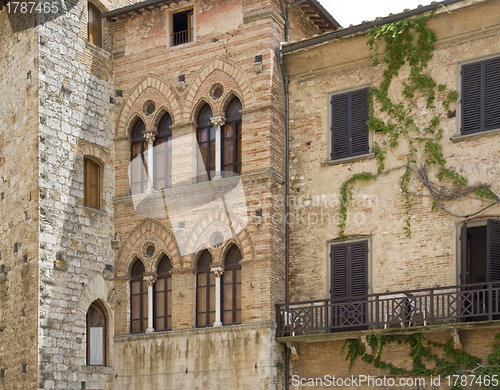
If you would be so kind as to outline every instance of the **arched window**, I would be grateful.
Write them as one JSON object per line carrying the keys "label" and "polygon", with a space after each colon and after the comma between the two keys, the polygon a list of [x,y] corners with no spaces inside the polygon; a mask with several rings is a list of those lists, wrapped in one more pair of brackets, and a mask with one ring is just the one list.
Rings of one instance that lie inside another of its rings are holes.
{"label": "arched window", "polygon": [[89,2],[88,5],[88,41],[93,44],[99,47],[102,47],[102,27],[101,14],[96,6]]}
{"label": "arched window", "polygon": [[87,365],[98,366],[106,366],[106,319],[103,308],[99,304],[97,301],[92,303],[87,312]]}
{"label": "arched window", "polygon": [[154,189],[159,190],[171,187],[172,165],[172,154],[171,150],[172,144],[172,132],[170,128],[172,124],[172,120],[169,114],[167,112],[161,119],[158,126],[157,135],[154,142],[154,154],[155,158],[154,165]]}
{"label": "arched window", "polygon": [[222,177],[232,176],[232,172],[239,175],[241,174],[241,165],[242,147],[241,140],[242,120],[240,112],[242,109],[241,101],[236,97],[231,100],[228,106],[225,113],[226,120],[223,128],[222,139]]}
{"label": "arched window", "polygon": [[96,209],[100,209],[100,165],[96,162],[88,158],[84,158],[84,206]]}
{"label": "arched window", "polygon": [[144,332],[148,326],[148,290],[147,283],[144,278],[145,269],[143,263],[137,259],[132,269],[130,286],[131,296],[131,332],[134,333]]}
{"label": "arched window", "polygon": [[241,323],[241,264],[240,266],[241,255],[239,250],[234,244],[226,256],[225,266],[225,270],[221,278],[222,293],[221,296],[222,322],[224,325],[237,324]]}
{"label": "arched window", "polygon": [[197,139],[200,153],[199,154],[197,166],[198,166],[198,182],[201,182],[211,180],[215,171],[216,161],[215,148],[216,150],[216,132],[211,120],[212,116],[212,111],[209,105],[207,103],[201,110],[198,119]]}
{"label": "arched window", "polygon": [[168,256],[164,256],[159,262],[157,279],[154,285],[154,304],[155,310],[154,323],[154,327],[156,331],[167,330],[172,330],[172,283],[171,272],[172,266]]}
{"label": "arched window", "polygon": [[142,120],[138,119],[134,125],[131,135],[132,139],[131,146],[131,155],[130,178],[131,194],[133,195],[143,193],[147,188],[147,177],[146,173],[147,161],[145,157],[145,152],[147,149],[147,143],[144,142],[144,136],[145,126]]}
{"label": "arched window", "polygon": [[215,276],[211,271],[212,258],[209,252],[205,251],[201,256],[198,263],[197,278],[197,317],[196,321],[197,327],[203,327],[212,326],[215,321]]}

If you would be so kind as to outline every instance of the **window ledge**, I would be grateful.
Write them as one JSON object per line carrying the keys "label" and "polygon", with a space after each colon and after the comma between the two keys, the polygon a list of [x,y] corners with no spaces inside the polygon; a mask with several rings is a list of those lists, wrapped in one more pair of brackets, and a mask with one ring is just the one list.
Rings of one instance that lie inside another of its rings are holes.
{"label": "window ledge", "polygon": [[113,367],[107,366],[86,366],[85,371],[86,374],[94,374],[109,375],[113,375],[114,372]]}
{"label": "window ledge", "polygon": [[483,136],[487,136],[491,135],[500,134],[500,129],[492,129],[494,130],[480,131],[475,133],[464,135],[457,135],[449,139],[453,142],[457,142],[464,141],[464,140],[478,138]]}
{"label": "window ledge", "polygon": [[85,39],[86,47],[92,51],[96,54],[100,55],[106,58],[107,59],[111,59],[112,55],[111,52],[108,51],[103,48],[96,45],[92,43]]}
{"label": "window ledge", "polygon": [[353,163],[355,162],[367,160],[375,158],[376,154],[372,152],[366,154],[358,156],[349,157],[341,159],[335,160],[326,160],[321,163],[322,166],[330,166],[339,165],[347,163]]}

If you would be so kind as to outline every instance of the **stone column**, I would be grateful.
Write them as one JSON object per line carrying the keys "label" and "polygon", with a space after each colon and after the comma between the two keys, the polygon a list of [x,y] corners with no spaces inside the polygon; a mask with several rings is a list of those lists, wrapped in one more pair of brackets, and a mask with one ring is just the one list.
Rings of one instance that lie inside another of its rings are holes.
{"label": "stone column", "polygon": [[144,137],[147,143],[148,147],[147,153],[148,157],[147,159],[148,169],[147,168],[148,176],[147,174],[148,180],[148,187],[146,191],[147,192],[152,192],[153,190],[153,182],[154,162],[153,145],[155,137],[155,133],[149,132],[144,134]]}
{"label": "stone column", "polygon": [[215,296],[216,302],[215,300],[216,305],[215,310],[215,323],[214,321],[213,327],[218,327],[222,326],[221,317],[221,277],[224,271],[224,268],[220,267],[215,267],[210,270],[215,274],[216,278],[215,283]]}
{"label": "stone column", "polygon": [[225,118],[221,116],[211,118],[212,123],[215,127],[216,133],[216,145],[215,152],[216,156],[215,177],[212,179],[221,179],[222,163],[222,147],[221,128],[225,123]]}
{"label": "stone column", "polygon": [[153,287],[156,280],[156,276],[152,275],[147,275],[149,276],[144,276],[144,280],[147,282],[148,286],[148,328],[146,329],[146,333],[151,333],[155,331],[153,324]]}

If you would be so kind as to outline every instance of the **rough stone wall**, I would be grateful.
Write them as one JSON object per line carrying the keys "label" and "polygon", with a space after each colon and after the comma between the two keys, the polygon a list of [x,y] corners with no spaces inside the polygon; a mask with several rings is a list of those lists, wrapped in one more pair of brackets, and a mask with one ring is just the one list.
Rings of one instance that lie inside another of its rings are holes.
{"label": "rough stone wall", "polygon": [[[328,298],[328,252],[327,243],[338,238],[339,207],[338,198],[341,184],[357,172],[376,172],[376,161],[369,156],[362,161],[352,161],[334,165],[323,162],[329,160],[329,95],[379,84],[382,77],[382,66],[371,66],[365,37],[355,37],[345,40],[332,41],[320,46],[285,56],[292,79],[290,90],[291,194],[293,221],[291,227],[291,301]],[[403,228],[405,208],[399,185],[400,171],[394,171],[369,183],[356,183],[354,187],[354,201],[349,204],[346,231],[346,238],[363,237],[371,239],[369,259],[371,273],[369,286],[371,292],[394,291],[456,284],[458,275],[457,227],[463,221],[441,212],[431,210],[432,202],[428,197],[412,197],[412,238],[407,238]],[[453,10],[451,14],[439,12],[428,24],[438,35],[436,50],[428,69],[437,82],[459,90],[459,63],[500,54],[498,22],[494,15],[500,7],[499,1],[490,1]],[[498,193],[500,183],[493,179],[500,166],[498,155],[500,136],[497,132],[453,142],[449,139],[458,134],[457,120],[460,116],[459,109],[455,117],[441,119],[444,132],[442,144],[444,155],[450,165],[466,177],[471,185],[482,182],[492,183],[492,189]],[[385,165],[386,169],[403,165],[407,154],[403,145],[387,153]],[[465,216],[478,206],[468,199],[453,205],[452,210]],[[484,218],[499,215],[500,209],[494,206],[477,217]],[[374,140],[381,141],[379,134],[371,134]],[[399,75],[403,79],[408,71],[404,69]],[[422,189],[416,186],[417,192],[422,193]]]}
{"label": "rough stone wall", "polygon": [[0,107],[0,300],[0,388],[8,390],[15,389],[36,389],[37,371],[37,336],[38,308],[37,295],[38,268],[37,259],[38,255],[37,234],[38,230],[37,151],[37,128],[38,120],[37,93],[36,32],[34,27],[34,18],[24,15],[8,14],[5,6],[0,12]]}
{"label": "rough stone wall", "polygon": [[[107,364],[112,366],[113,306],[112,283],[104,270],[106,265],[113,265],[111,242],[113,238],[113,212],[114,178],[113,165],[114,153],[112,141],[113,136],[114,110],[110,98],[114,97],[111,67],[111,55],[108,50],[110,29],[104,28],[104,50],[87,43],[87,2],[81,0],[63,16],[44,23],[39,27],[39,53],[40,75],[39,91],[40,119],[39,169],[40,197],[40,240],[39,257],[40,271],[39,388],[47,389],[56,388],[80,389],[85,385],[87,389],[111,389],[112,368],[86,367],[86,313],[91,303],[99,299],[107,311],[109,326]],[[101,165],[101,201],[99,210],[83,206],[84,157],[92,158]],[[119,6],[118,2],[96,5],[102,9]]]}

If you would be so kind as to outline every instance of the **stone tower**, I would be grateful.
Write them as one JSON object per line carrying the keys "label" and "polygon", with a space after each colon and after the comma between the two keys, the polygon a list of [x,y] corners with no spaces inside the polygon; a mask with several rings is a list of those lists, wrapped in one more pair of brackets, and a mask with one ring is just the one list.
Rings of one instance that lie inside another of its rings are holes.
{"label": "stone tower", "polygon": [[0,101],[0,220],[0,383],[4,389],[194,389],[227,387],[237,389],[279,387],[281,354],[275,341],[275,304],[285,299],[285,101],[278,46],[289,37],[296,40],[339,27],[315,0],[289,5],[287,1],[209,0],[132,2],[126,1],[78,1],[54,3],[58,11],[16,14],[7,2],[0,11],[0,77],[3,92]]}

